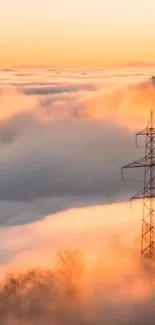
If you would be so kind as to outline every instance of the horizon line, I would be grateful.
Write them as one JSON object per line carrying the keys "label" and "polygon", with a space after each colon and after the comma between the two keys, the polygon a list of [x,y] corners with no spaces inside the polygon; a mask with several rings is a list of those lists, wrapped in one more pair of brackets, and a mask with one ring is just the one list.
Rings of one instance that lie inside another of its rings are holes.
{"label": "horizon line", "polygon": [[55,65],[33,65],[25,65],[27,64],[12,66],[0,66],[0,70],[3,71],[9,71],[19,69],[41,69],[60,70],[76,70],[93,71],[98,71],[111,69],[128,68],[126,67],[135,68],[143,68],[150,67],[150,68],[155,66],[155,62],[139,61],[130,61],[125,63],[117,65],[112,65],[99,67],[95,66],[89,67],[80,67],[74,66],[76,67],[62,66],[59,67]]}

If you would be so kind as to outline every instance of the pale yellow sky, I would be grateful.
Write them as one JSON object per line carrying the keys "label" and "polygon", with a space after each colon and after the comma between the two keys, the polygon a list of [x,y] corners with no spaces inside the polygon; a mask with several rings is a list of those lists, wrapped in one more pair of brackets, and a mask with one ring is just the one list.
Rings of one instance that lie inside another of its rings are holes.
{"label": "pale yellow sky", "polygon": [[0,45],[1,49],[0,62],[0,67],[21,66],[37,66],[72,67],[99,68],[122,64],[129,61],[140,61],[155,62],[155,0],[55,0],[5,0],[1,7],[0,16]]}

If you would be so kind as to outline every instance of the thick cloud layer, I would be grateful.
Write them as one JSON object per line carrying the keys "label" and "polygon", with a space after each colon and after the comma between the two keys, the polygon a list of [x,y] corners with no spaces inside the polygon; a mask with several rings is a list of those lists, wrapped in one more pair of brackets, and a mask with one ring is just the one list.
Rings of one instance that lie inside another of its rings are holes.
{"label": "thick cloud layer", "polygon": [[[136,174],[128,172],[126,181],[122,182],[120,176],[120,170],[121,166],[143,155],[143,148],[134,149],[134,133],[145,126],[149,117],[150,108],[154,106],[154,89],[148,77],[149,71],[145,70],[129,71],[124,70],[113,71],[2,71],[1,75],[0,114],[1,123],[0,134],[1,151],[0,166],[0,197],[3,202],[4,209],[0,213],[0,224],[10,223],[12,217],[12,224],[26,222],[21,213],[21,203],[26,216],[25,206],[29,206],[28,210],[32,211],[32,216],[26,221],[34,220],[48,214],[63,210],[70,207],[112,202],[128,198],[130,194],[138,190],[143,185],[142,173]],[[16,208],[14,212],[8,207],[16,201]],[[47,198],[52,204],[44,204],[41,210],[39,202],[47,202]]]}
{"label": "thick cloud layer", "polygon": [[[1,229],[0,233],[2,242],[1,251],[1,276],[6,269],[13,272],[16,281],[10,282],[5,280],[4,284],[11,284],[0,288],[1,306],[1,324],[29,324],[38,323],[43,325],[53,323],[62,324],[106,324],[110,325],[121,324],[128,324],[143,325],[149,318],[149,323],[153,325],[154,313],[154,278],[150,283],[148,279],[139,268],[139,247],[140,241],[137,237],[137,233],[140,226],[140,203],[136,203],[134,210],[130,211],[128,204],[121,204],[85,209],[77,209],[55,216],[48,217],[43,221],[37,222],[30,226],[23,226]],[[62,266],[55,264],[55,252],[63,247],[71,256],[77,246],[79,252],[84,252],[83,268],[82,276],[77,277],[76,264],[72,264],[69,259]],[[19,270],[25,272],[25,281],[21,283],[20,278],[24,275]],[[16,313],[20,307],[22,302],[21,314]],[[75,296],[72,293],[72,282],[74,285]],[[32,268],[37,268],[35,274]],[[25,271],[28,267],[29,272]]]}
{"label": "thick cloud layer", "polygon": [[[134,133],[145,127],[149,118],[150,110],[154,105],[154,88],[150,81],[150,70],[129,70],[124,69],[115,71],[27,71],[1,71],[0,84],[0,142],[1,146],[0,165],[0,236],[1,240],[0,255],[0,273],[2,277],[7,270],[16,271],[39,266],[43,270],[41,274],[42,283],[35,281],[24,293],[22,302],[26,312],[25,325],[34,323],[47,324],[97,324],[116,325],[125,324],[142,325],[147,322],[154,324],[154,283],[150,284],[139,270],[141,218],[141,202],[136,202],[131,211],[129,203],[119,203],[126,200],[143,186],[143,171],[126,171],[125,181],[121,180],[120,170],[121,166],[144,155],[141,141],[139,149],[134,147]],[[68,249],[79,249],[86,252],[86,269],[78,298],[72,302],[62,295],[63,287],[59,286],[53,294],[53,269],[55,252],[61,248]],[[11,316],[11,324],[17,325],[21,323],[17,317]],[[6,325],[11,325],[6,310],[4,320]],[[6,297],[1,289],[0,293],[1,303]]]}

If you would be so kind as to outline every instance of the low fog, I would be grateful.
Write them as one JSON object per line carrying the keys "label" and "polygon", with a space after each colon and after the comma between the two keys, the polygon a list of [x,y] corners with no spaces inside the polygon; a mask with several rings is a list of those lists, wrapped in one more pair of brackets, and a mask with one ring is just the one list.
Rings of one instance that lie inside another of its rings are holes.
{"label": "low fog", "polygon": [[[144,155],[144,141],[139,141],[139,147],[135,148],[135,133],[146,127],[151,110],[154,106],[155,90],[150,80],[150,71],[145,69],[98,71],[11,70],[1,71],[0,84],[0,143],[1,147],[0,164],[0,225],[1,247],[0,251],[1,275],[1,304],[0,309],[2,324],[8,325],[29,324],[97,324],[123,324],[145,324],[148,316],[149,323],[153,325],[154,309],[154,289],[141,272],[139,266],[140,233],[141,227],[141,203],[134,205],[132,211],[127,200],[143,186],[143,171],[127,170],[124,175],[125,180],[121,180],[121,167]],[[75,272],[79,260],[74,261],[80,252],[84,252],[83,266],[80,275]],[[66,255],[60,258],[54,254],[61,249]],[[73,268],[75,283],[73,281],[67,267]],[[7,275],[6,271],[13,272]]]}
{"label": "low fog", "polygon": [[[0,164],[0,197],[2,202],[0,214],[0,222],[4,225],[10,224],[10,216],[13,224],[21,224],[28,221],[22,215],[19,221],[20,210],[32,210],[31,221],[39,219],[46,215],[58,212],[77,206],[100,204],[118,201],[118,197],[124,200],[129,198],[130,193],[138,190],[142,185],[142,174],[127,173],[126,182],[121,182],[120,169],[123,165],[143,155],[143,148],[134,149],[134,133],[145,127],[149,117],[150,109],[154,101],[154,92],[147,75],[149,71],[114,71],[110,72],[104,71],[81,72],[77,71],[48,71],[3,71],[1,75],[0,114],[1,121],[0,134],[1,151]],[[38,202],[42,199],[42,209],[40,210]],[[50,198],[51,204],[46,206],[46,201]]]}
{"label": "low fog", "polygon": [[136,246],[132,245],[132,249],[125,246],[117,239],[109,245],[108,257],[104,261],[104,256],[95,266],[90,268],[87,264],[85,252],[76,250],[64,250],[58,251],[54,265],[49,268],[44,270],[36,268],[20,273],[7,273],[2,283],[0,292],[1,300],[0,312],[1,316],[1,324],[66,324],[114,324],[142,324],[154,324],[154,280],[151,284],[146,277],[138,271],[137,254]]}

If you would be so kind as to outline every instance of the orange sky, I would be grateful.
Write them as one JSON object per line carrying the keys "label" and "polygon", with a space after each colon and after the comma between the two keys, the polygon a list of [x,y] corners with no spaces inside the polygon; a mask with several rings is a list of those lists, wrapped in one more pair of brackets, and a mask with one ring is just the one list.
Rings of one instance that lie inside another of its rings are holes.
{"label": "orange sky", "polygon": [[155,57],[155,47],[154,43],[155,35],[155,1],[153,0],[85,0],[59,0],[55,1],[47,0],[5,0],[1,9],[0,14],[1,27],[0,30],[0,42],[1,48],[0,67],[17,66],[37,66],[72,67],[101,68],[107,66],[122,64],[129,61],[142,61],[153,62]]}

